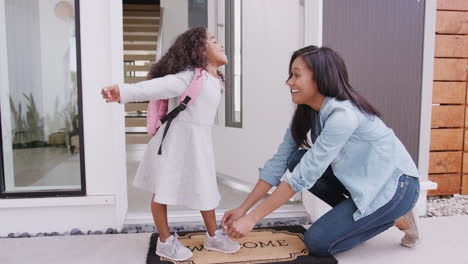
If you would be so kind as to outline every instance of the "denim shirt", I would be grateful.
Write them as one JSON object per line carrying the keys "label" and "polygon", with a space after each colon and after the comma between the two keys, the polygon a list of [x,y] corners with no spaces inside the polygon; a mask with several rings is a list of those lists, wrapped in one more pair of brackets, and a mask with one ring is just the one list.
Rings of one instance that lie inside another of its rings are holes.
{"label": "denim shirt", "polygon": [[[372,213],[389,202],[396,192],[399,177],[404,174],[410,176],[419,177],[419,173],[411,157],[401,142],[390,128],[385,125],[380,118],[363,113],[350,101],[340,101],[331,97],[326,97],[319,112],[319,120],[322,131],[311,148],[304,155],[299,163],[291,174],[287,174],[283,180],[289,184],[296,193],[312,187],[330,165],[335,175],[350,193],[357,209],[353,216],[355,221]],[[260,170],[260,179],[275,186],[279,185],[287,167],[287,162],[291,154],[299,148],[292,136],[289,127],[276,154]]]}

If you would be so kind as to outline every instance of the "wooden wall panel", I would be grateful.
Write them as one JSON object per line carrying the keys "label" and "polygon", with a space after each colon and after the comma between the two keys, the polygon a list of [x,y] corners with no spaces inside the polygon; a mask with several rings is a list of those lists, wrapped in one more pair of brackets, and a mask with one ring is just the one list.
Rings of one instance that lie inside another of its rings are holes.
{"label": "wooden wall panel", "polygon": [[432,128],[443,127],[448,127],[452,128],[459,127],[463,127],[465,120],[464,121],[465,106],[461,105],[434,105],[432,108],[432,119],[431,124]]}
{"label": "wooden wall panel", "polygon": [[453,10],[468,11],[468,1],[466,0],[438,0],[437,3],[437,9],[440,10]]}
{"label": "wooden wall panel", "polygon": [[468,57],[468,35],[436,35],[435,42],[435,57],[453,57],[464,58]]}
{"label": "wooden wall panel", "polygon": [[468,12],[464,12],[442,11],[437,11],[436,24],[436,33],[445,34],[468,34]]}
{"label": "wooden wall panel", "polygon": [[429,180],[430,180],[437,183],[438,185],[438,189],[436,190],[432,190],[428,191],[428,195],[449,195],[453,194],[460,193],[461,179],[461,175],[459,174],[440,174],[438,175],[429,175]]}
{"label": "wooden wall panel", "polygon": [[468,89],[467,85],[468,73],[468,0],[437,0],[437,13],[434,60],[433,106],[430,152],[429,179],[439,184],[437,190],[428,191],[428,195],[450,195],[460,193],[468,194]]}
{"label": "wooden wall panel", "polygon": [[435,58],[434,63],[434,80],[455,81],[466,81],[466,73],[467,59],[459,59]]}
{"label": "wooden wall panel", "polygon": [[461,173],[462,156],[462,152],[452,151],[448,152],[430,152],[429,169],[429,173]]}
{"label": "wooden wall panel", "polygon": [[465,104],[466,96],[466,82],[433,82],[433,104]]}
{"label": "wooden wall panel", "polygon": [[463,150],[464,142],[464,129],[460,128],[461,129],[432,129],[431,132],[430,151],[459,150]]}

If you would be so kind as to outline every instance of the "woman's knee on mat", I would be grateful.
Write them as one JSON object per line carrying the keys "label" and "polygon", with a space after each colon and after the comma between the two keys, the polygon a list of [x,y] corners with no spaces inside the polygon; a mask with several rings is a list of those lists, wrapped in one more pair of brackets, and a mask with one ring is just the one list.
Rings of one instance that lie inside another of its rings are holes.
{"label": "woman's knee on mat", "polygon": [[331,247],[333,242],[324,230],[324,229],[319,228],[315,228],[313,225],[304,235],[304,241],[309,251],[312,255],[319,256],[330,256]]}

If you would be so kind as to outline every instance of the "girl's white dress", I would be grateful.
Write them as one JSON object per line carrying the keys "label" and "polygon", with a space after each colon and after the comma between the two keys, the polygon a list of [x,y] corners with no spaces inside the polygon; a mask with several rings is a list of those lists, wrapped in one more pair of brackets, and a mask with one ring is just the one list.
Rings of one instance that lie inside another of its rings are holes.
{"label": "girl's white dress", "polygon": [[[218,206],[220,197],[217,185],[212,139],[212,129],[221,95],[222,83],[220,79],[204,71],[206,78],[205,84],[200,94],[190,106],[183,111],[173,120],[162,146],[162,155],[157,155],[162,139],[162,135],[167,123],[162,125],[154,137],[150,140],[145,151],[144,156],[139,165],[133,184],[137,187],[155,193],[154,201],[162,204],[175,205],[180,205],[199,210],[211,210]],[[169,99],[169,112],[179,105],[179,98],[184,92],[190,83],[194,75],[194,71],[184,71],[179,73],[133,84],[125,84],[119,85],[122,104],[130,102],[163,99]]]}

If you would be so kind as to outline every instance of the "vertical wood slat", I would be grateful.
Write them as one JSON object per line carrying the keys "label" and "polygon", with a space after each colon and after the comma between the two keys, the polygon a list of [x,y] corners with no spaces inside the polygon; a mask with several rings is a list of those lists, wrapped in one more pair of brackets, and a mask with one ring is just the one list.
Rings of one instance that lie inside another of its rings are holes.
{"label": "vertical wood slat", "polygon": [[467,151],[468,149],[468,129],[467,131],[465,126],[464,141],[464,151]]}
{"label": "vertical wood slat", "polygon": [[466,82],[433,82],[433,91],[432,104],[465,104],[466,92]]}
{"label": "vertical wood slat", "polygon": [[[464,123],[465,128],[468,127],[468,114],[467,116],[468,112],[468,106],[466,107],[465,108],[465,125]],[[465,151],[468,151],[468,149],[465,149]]]}
{"label": "vertical wood slat", "polygon": [[468,153],[463,153],[463,160],[462,171],[464,174],[468,174]]}
{"label": "vertical wood slat", "polygon": [[468,105],[468,82],[464,82],[466,88],[465,88],[467,92],[466,93],[466,101],[465,101]]}
{"label": "vertical wood slat", "polygon": [[429,175],[429,180],[430,180],[437,183],[439,187],[435,190],[429,190],[428,193],[429,196],[434,195],[448,195],[460,193],[461,179],[461,175],[459,174],[440,174],[436,175]]}
{"label": "vertical wood slat", "polygon": [[468,175],[462,175],[462,181],[461,194],[464,195],[468,195]]}

